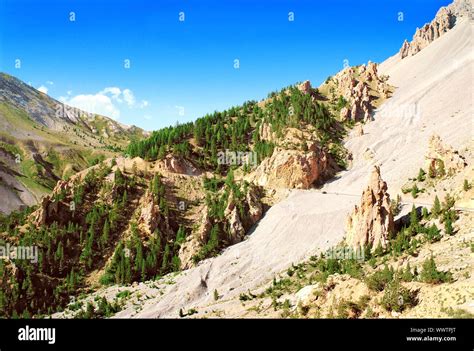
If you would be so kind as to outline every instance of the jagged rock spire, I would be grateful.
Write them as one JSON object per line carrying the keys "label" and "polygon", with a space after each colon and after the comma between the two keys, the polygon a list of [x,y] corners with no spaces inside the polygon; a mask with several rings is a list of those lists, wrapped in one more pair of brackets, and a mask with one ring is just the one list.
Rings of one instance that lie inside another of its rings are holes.
{"label": "jagged rock spire", "polygon": [[379,166],[374,166],[368,187],[363,191],[360,206],[355,206],[352,214],[348,217],[346,225],[346,241],[348,245],[354,248],[364,247],[370,244],[374,250],[379,246],[386,247],[388,242],[389,236],[392,232],[394,228],[394,222],[390,204],[390,197],[387,191],[387,186],[386,182],[382,180]]}

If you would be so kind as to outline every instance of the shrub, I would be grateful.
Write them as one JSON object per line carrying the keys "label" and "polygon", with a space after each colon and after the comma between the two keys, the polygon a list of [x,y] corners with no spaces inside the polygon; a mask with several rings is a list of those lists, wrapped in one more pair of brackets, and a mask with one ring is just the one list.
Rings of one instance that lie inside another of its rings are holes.
{"label": "shrub", "polygon": [[415,306],[417,303],[417,291],[412,291],[403,287],[400,283],[400,281],[397,276],[393,281],[388,284],[387,288],[384,293],[381,303],[382,307],[388,311],[402,312],[408,308]]}
{"label": "shrub", "polygon": [[438,271],[434,258],[432,256],[424,262],[422,266],[422,271],[420,275],[420,281],[431,284],[438,284],[446,282],[452,282],[452,275],[450,272],[446,272]]}
{"label": "shrub", "polygon": [[447,216],[444,223],[445,227],[445,233],[448,235],[452,235],[454,234],[454,230],[453,227],[451,217]]}
{"label": "shrub", "polygon": [[454,206],[455,202],[455,201],[454,197],[447,193],[444,199],[443,207],[443,211],[448,211]]}
{"label": "shrub", "polygon": [[395,200],[392,199],[391,202],[391,208],[393,215],[394,216],[398,216],[396,215],[400,214],[402,208],[401,203],[401,197],[398,193],[397,196]]}
{"label": "shrub", "polygon": [[422,212],[422,218],[426,220],[429,218],[429,213],[427,208],[425,207],[423,207]]}
{"label": "shrub", "polygon": [[442,177],[444,177],[446,174],[444,162],[442,160],[438,159],[436,163],[436,172],[437,176]]}
{"label": "shrub", "polygon": [[413,234],[416,234],[420,232],[420,225],[418,215],[418,211],[414,204],[410,213],[410,227],[412,231]]}
{"label": "shrub", "polygon": [[363,310],[358,304],[351,301],[341,300],[337,306],[336,309],[337,313],[336,318],[344,319],[353,318],[357,318],[362,314]]}
{"label": "shrub", "polygon": [[417,198],[418,196],[418,194],[420,191],[416,184],[412,187],[411,192],[411,194],[413,198]]}
{"label": "shrub", "polygon": [[392,281],[394,274],[392,269],[390,269],[386,264],[383,270],[379,270],[375,272],[371,275],[366,278],[365,282],[369,289],[376,291],[383,291],[386,285],[391,281]]}
{"label": "shrub", "polygon": [[467,192],[467,191],[471,189],[471,185],[469,183],[467,179],[464,179],[463,188],[463,190]]}
{"label": "shrub", "polygon": [[435,226],[437,225],[433,224],[425,230],[425,239],[430,242],[432,243],[440,240],[441,239],[440,230]]}
{"label": "shrub", "polygon": [[420,167],[419,172],[417,178],[418,181],[421,182],[425,181],[426,172],[421,168]]}
{"label": "shrub", "polygon": [[409,282],[413,281],[415,277],[413,273],[411,272],[411,268],[409,262],[404,270],[401,275],[401,280],[405,282]]}

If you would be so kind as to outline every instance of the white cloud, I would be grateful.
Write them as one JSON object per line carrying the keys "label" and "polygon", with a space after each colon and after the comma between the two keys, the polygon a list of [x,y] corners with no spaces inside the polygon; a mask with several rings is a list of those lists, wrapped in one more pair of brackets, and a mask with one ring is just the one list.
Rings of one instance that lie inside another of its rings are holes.
{"label": "white cloud", "polygon": [[147,114],[145,116],[144,114],[144,119],[149,120],[153,119],[152,118],[152,116]]}
{"label": "white cloud", "polygon": [[[116,119],[120,118],[120,105],[125,103],[130,108],[137,108],[142,109],[149,106],[149,102],[146,100],[142,100],[138,104],[134,94],[130,89],[121,89],[117,87],[107,87],[95,94],[84,94],[73,96],[71,96],[71,91],[67,92],[68,97],[60,97],[59,100],[70,105],[81,109],[88,112],[99,114]],[[149,117],[152,118],[146,114],[145,118]]]}
{"label": "white cloud", "polygon": [[108,87],[104,89],[98,94],[103,94],[105,95],[110,94],[112,98],[113,99],[119,101],[117,102],[122,102],[122,100],[120,98],[121,92],[120,88],[116,87]]}
{"label": "white cloud", "polygon": [[83,110],[87,112],[103,115],[117,120],[120,116],[120,111],[117,106],[115,106],[110,97],[100,93],[96,94],[83,94],[75,96],[71,98],[65,98],[63,97],[61,101],[69,105]]}
{"label": "white cloud", "polygon": [[46,86],[42,85],[41,86],[37,88],[37,90],[45,94],[49,93],[48,92],[48,88]]}
{"label": "white cloud", "polygon": [[124,89],[122,93],[123,95],[123,97],[128,106],[131,107],[135,106],[136,101],[134,95],[132,91],[128,89]]}
{"label": "white cloud", "polygon": [[46,84],[50,85],[54,85],[54,82],[52,81],[47,81]]}

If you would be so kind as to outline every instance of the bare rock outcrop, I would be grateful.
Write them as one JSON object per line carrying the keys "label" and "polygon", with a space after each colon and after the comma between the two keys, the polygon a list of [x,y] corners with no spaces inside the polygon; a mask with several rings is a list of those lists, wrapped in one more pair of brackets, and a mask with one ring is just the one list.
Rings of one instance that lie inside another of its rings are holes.
{"label": "bare rock outcrop", "polygon": [[303,130],[295,128],[289,127],[284,130],[282,136],[277,138],[274,132],[272,132],[271,125],[264,122],[260,128],[260,138],[263,140],[270,140],[276,145],[271,156],[266,158],[249,174],[245,176],[246,180],[260,186],[272,189],[306,189],[310,188],[312,184],[321,178],[331,173],[333,168],[333,163],[325,150],[321,148],[317,138],[317,134],[313,127],[309,127]]}
{"label": "bare rock outcrop", "polygon": [[459,19],[464,17],[467,18],[472,17],[472,0],[455,0],[453,3],[446,7],[441,7],[434,19],[430,23],[426,23],[422,28],[417,28],[415,33],[411,42],[405,40],[399,52],[399,54],[402,59],[409,56],[413,56],[430,44],[432,42],[447,32],[455,26]]}
{"label": "bare rock outcrop", "polygon": [[346,243],[355,249],[369,245],[374,249],[380,246],[386,248],[390,235],[394,229],[394,222],[393,215],[390,204],[390,197],[387,191],[387,186],[386,182],[382,180],[379,167],[375,166],[371,175],[370,182],[367,188],[363,192],[360,206],[356,205],[353,212],[348,218],[346,224]]}
{"label": "bare rock outcrop", "polygon": [[340,120],[367,121],[371,120],[374,106],[374,100],[377,98],[385,99],[389,97],[390,91],[390,87],[384,78],[378,74],[378,64],[369,61],[367,65],[362,65],[358,67],[348,67],[336,74],[333,80],[336,84],[334,91],[336,96],[341,96],[347,101],[346,106],[342,107],[340,111]]}
{"label": "bare rock outcrop", "polygon": [[310,188],[312,184],[325,174],[328,168],[328,156],[325,151],[315,144],[313,144],[308,151],[293,150],[289,150],[278,147],[274,149],[272,156],[264,160],[257,168],[250,178],[258,185],[268,188],[306,189]]}
{"label": "bare rock outcrop", "polygon": [[311,84],[309,80],[307,80],[302,83],[298,85],[297,84],[297,88],[303,93],[306,94],[310,94],[311,92]]}
{"label": "bare rock outcrop", "polygon": [[[244,214],[243,216],[237,205],[236,199],[232,193],[229,196],[228,202],[224,211],[225,227],[228,228],[228,235],[226,239],[227,245],[232,245],[241,242],[250,228],[263,216],[263,208],[258,196],[256,187],[251,185],[248,189],[247,195],[243,201]],[[188,269],[195,265],[193,258],[198,253],[208,240],[213,224],[209,214],[209,210],[207,206],[203,206],[200,210],[202,214],[197,230],[187,237],[186,241],[180,246],[179,255],[182,269]]]}
{"label": "bare rock outcrop", "polygon": [[51,194],[43,197],[37,210],[32,213],[32,221],[35,226],[41,226],[52,223],[54,221],[63,224],[68,222],[72,214],[72,210],[71,203],[66,203],[62,201],[63,194],[65,194],[71,190],[71,183],[61,180],[57,182],[57,183]]}
{"label": "bare rock outcrop", "polygon": [[240,218],[237,207],[233,199],[228,203],[228,204],[224,212],[224,216],[225,216],[228,222],[229,228],[229,239],[232,244],[238,243],[242,240],[245,235],[245,229]]}
{"label": "bare rock outcrop", "polygon": [[264,122],[260,124],[259,130],[259,134],[260,140],[265,141],[272,141],[276,140],[276,133],[272,131],[272,128],[270,124],[266,122]]}
{"label": "bare rock outcrop", "polygon": [[457,172],[464,169],[467,165],[465,159],[455,150],[451,146],[444,143],[441,139],[439,135],[435,134],[430,137],[427,154],[425,155],[426,161],[427,169],[438,169],[441,161],[445,171],[446,172],[450,173],[453,172]]}
{"label": "bare rock outcrop", "polygon": [[155,231],[159,227],[164,234],[168,234],[170,230],[169,227],[168,218],[164,218],[161,214],[160,210],[159,205],[151,191],[147,190],[144,195],[139,202],[138,212],[137,225],[141,232],[147,236],[151,236]]}
{"label": "bare rock outcrop", "polygon": [[168,155],[162,160],[158,161],[155,167],[155,171],[165,171],[178,174],[193,175],[200,175],[202,172],[193,165],[190,161],[172,155]]}

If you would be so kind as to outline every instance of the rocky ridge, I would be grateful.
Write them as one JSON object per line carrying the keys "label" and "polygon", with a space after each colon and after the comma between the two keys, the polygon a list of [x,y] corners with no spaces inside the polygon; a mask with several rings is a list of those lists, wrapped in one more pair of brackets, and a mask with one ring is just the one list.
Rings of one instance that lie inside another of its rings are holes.
{"label": "rocky ridge", "polygon": [[453,28],[460,19],[472,19],[472,0],[455,0],[453,3],[445,7],[440,8],[435,17],[430,23],[426,23],[423,27],[417,29],[411,42],[405,40],[399,52],[401,59],[415,55],[435,40]]}
{"label": "rocky ridge", "polygon": [[325,84],[329,85],[329,89],[335,97],[341,96],[344,102],[339,114],[342,121],[371,121],[373,111],[377,104],[390,97],[393,89],[386,81],[387,77],[378,74],[378,64],[369,61],[367,65],[363,65],[355,67],[348,67],[338,73]]}

